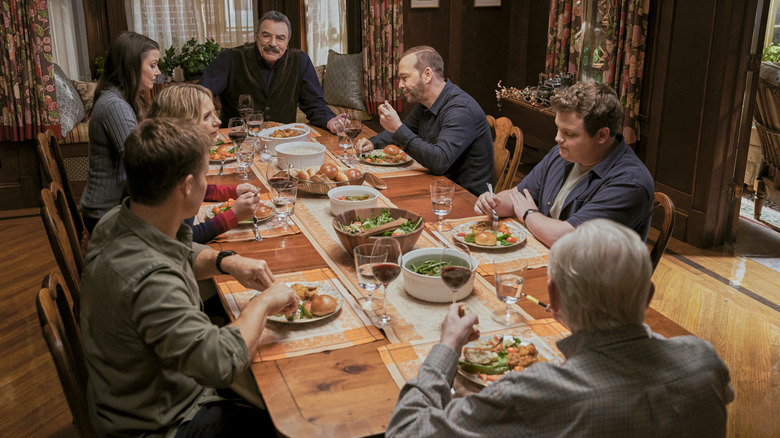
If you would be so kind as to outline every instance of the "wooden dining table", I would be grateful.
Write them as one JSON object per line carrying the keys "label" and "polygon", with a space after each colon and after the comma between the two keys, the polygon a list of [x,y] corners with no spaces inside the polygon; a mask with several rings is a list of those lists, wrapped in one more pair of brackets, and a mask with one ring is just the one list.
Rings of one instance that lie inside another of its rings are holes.
{"label": "wooden dining table", "polygon": [[[381,358],[377,349],[391,342],[387,338],[373,342],[295,357],[252,363],[251,369],[277,431],[284,436],[295,437],[327,436],[350,437],[374,436],[383,434],[393,411],[400,390]],[[253,241],[211,243],[214,248],[235,250],[241,255],[265,260],[273,272],[277,274],[327,267],[326,262],[303,233]],[[411,211],[423,217],[427,223],[438,219],[432,212],[429,190],[430,181],[445,178],[425,173],[394,178],[386,176],[387,187],[383,192],[397,207]],[[686,330],[654,310],[648,308],[646,322],[655,332],[668,337],[691,334]],[[527,271],[524,292],[548,303],[546,268],[541,267]],[[458,186],[449,218],[465,218],[475,216],[473,208],[477,197]],[[545,309],[527,300],[517,303],[532,319],[543,320],[552,316]],[[312,127],[320,135],[315,139],[333,153],[342,153],[335,136],[324,130]],[[208,177],[210,184],[237,184],[242,182],[235,173]],[[215,277],[218,286],[232,279],[228,276]],[[371,136],[375,132],[364,126],[361,136]],[[262,187],[256,171],[250,182]],[[227,306],[224,295],[220,292],[223,303]]]}

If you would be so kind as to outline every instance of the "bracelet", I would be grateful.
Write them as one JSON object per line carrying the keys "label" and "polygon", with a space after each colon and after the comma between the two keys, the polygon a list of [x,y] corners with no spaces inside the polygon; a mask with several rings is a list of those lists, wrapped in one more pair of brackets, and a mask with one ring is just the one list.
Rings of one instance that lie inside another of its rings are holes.
{"label": "bracelet", "polygon": [[222,260],[226,257],[232,256],[237,254],[236,251],[230,250],[226,250],[224,251],[220,251],[217,256],[216,261],[216,267],[219,272],[223,274],[228,274],[228,273],[224,271],[221,267]]}
{"label": "bracelet", "polygon": [[526,222],[526,219],[529,214],[535,212],[540,212],[538,209],[532,208],[525,211],[522,217],[523,222]]}

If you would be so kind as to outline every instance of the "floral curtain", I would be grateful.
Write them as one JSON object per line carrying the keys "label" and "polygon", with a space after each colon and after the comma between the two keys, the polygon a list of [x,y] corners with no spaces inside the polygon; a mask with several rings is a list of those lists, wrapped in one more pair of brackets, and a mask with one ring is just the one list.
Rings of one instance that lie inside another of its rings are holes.
{"label": "floral curtain", "polygon": [[624,107],[623,134],[628,144],[635,144],[638,140],[639,128],[638,119],[648,27],[649,9],[650,0],[615,0],[614,8],[609,15],[609,25],[607,31],[607,52],[602,81],[615,89]]}
{"label": "floral curtain", "polygon": [[578,74],[581,42],[578,38],[582,25],[582,0],[551,0],[548,30],[548,38],[545,70],[548,77],[560,73],[569,73],[576,78]]}
{"label": "floral curtain", "polygon": [[3,43],[2,55],[0,55],[0,106],[2,110],[2,119],[0,123],[0,141],[18,141],[34,139],[38,133],[51,128],[59,137],[60,133],[59,115],[56,99],[49,17],[46,0],[33,1],[29,0],[2,0],[0,35]]}
{"label": "floral curtain", "polygon": [[363,33],[362,39],[364,72],[364,87],[366,91],[366,106],[369,114],[378,114],[378,106],[386,100],[399,112],[403,109],[403,97],[398,87],[398,63],[403,50],[403,0],[363,0],[361,9]]}

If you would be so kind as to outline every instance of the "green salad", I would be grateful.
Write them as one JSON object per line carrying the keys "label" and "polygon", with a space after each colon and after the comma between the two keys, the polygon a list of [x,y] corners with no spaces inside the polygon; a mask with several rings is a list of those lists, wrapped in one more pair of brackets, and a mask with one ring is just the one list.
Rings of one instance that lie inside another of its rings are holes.
{"label": "green salad", "polygon": [[[362,231],[365,231],[390,222],[396,219],[392,217],[389,211],[385,209],[380,212],[379,217],[372,214],[370,218],[362,218],[358,217],[352,223],[345,225],[339,222],[339,226],[342,231],[352,234],[356,234]],[[415,224],[410,221],[394,229],[387,230],[378,236],[397,236],[410,233],[416,230],[420,225],[423,219],[421,217]]]}

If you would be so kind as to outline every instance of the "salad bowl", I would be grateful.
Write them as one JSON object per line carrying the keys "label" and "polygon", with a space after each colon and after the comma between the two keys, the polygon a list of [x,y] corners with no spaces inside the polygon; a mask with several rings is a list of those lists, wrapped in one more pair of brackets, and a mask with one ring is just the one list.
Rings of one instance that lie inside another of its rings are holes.
{"label": "salad bowl", "polygon": [[[335,216],[332,223],[335,232],[342,245],[348,253],[352,253],[353,248],[361,244],[372,244],[379,236],[373,236],[361,237],[355,234],[359,229],[351,224],[358,222],[365,223],[367,219],[383,217],[383,221],[372,220],[372,224],[379,225],[401,218],[406,218],[410,223],[409,227],[415,224],[415,228],[401,234],[391,235],[398,240],[403,253],[410,251],[414,246],[421,234],[425,224],[422,217],[410,211],[396,208],[382,207],[362,208],[349,210]],[[346,230],[341,227],[348,228],[352,229]],[[387,212],[383,216],[383,211]]]}

